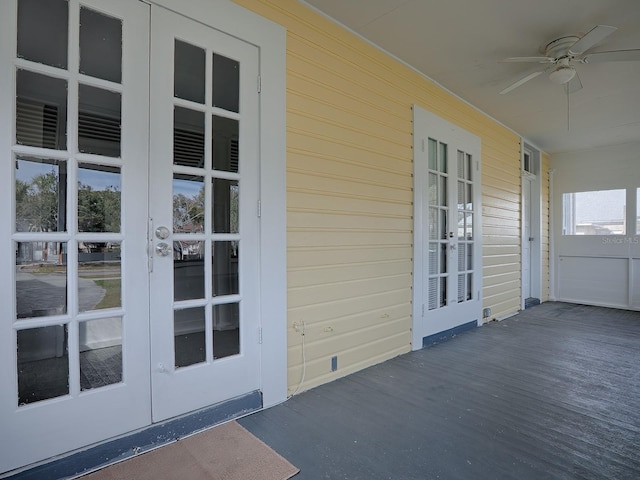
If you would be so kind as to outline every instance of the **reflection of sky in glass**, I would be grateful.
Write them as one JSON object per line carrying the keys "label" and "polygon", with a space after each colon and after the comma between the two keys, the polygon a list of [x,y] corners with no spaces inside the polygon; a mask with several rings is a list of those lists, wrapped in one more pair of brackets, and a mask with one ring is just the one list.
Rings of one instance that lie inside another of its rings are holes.
{"label": "reflection of sky in glass", "polygon": [[[26,183],[31,183],[35,177],[53,172],[59,176],[59,161],[55,160],[21,159],[17,159],[16,179]],[[104,190],[111,187],[115,188],[115,190],[120,191],[121,184],[120,173],[116,173],[111,171],[103,171],[84,168],[78,168],[78,182],[82,184],[91,186],[93,190]],[[115,167],[103,167],[112,171]]]}
{"label": "reflection of sky in glass", "polygon": [[33,161],[22,159],[18,159],[17,162],[18,166],[16,169],[16,179],[26,183],[31,183],[34,177],[52,172],[58,175],[58,168],[57,164],[55,165],[47,163],[41,163],[37,161]]}
{"label": "reflection of sky in glass", "polygon": [[[101,171],[83,168],[78,168],[78,182],[79,184],[91,186],[92,190],[97,191],[112,189],[119,191],[121,190],[121,182],[119,173]],[[111,169],[113,167],[106,167]]]}
{"label": "reflection of sky in glass", "polygon": [[175,179],[174,177],[173,184],[173,192],[174,196],[181,194],[188,198],[194,198],[198,195],[204,184],[202,179],[195,180],[191,180]]}

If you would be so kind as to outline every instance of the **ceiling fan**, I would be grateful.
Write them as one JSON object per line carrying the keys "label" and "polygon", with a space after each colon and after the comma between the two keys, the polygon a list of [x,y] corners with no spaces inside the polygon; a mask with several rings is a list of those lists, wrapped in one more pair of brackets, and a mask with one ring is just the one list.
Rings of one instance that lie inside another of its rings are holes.
{"label": "ceiling fan", "polygon": [[550,66],[533,72],[515,82],[501,91],[500,94],[506,94],[543,73],[547,73],[549,79],[554,83],[561,85],[566,85],[567,93],[572,93],[582,88],[582,84],[575,68],[576,64],[584,64],[617,61],[640,61],[640,49],[620,50],[588,53],[590,49],[616,31],[617,27],[602,25],[597,25],[582,37],[575,35],[564,36],[551,41],[541,48],[543,56],[521,57],[514,57],[506,58],[501,62],[514,63],[536,63]]}

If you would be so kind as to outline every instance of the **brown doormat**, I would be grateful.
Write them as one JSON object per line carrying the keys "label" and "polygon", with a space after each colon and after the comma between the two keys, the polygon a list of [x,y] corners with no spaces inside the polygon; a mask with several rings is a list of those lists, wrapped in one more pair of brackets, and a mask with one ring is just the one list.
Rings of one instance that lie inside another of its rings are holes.
{"label": "brown doormat", "polygon": [[299,470],[256,437],[236,422],[232,421],[215,427],[165,446],[82,477],[82,480],[153,480],[166,479],[197,480],[286,480],[297,474]]}

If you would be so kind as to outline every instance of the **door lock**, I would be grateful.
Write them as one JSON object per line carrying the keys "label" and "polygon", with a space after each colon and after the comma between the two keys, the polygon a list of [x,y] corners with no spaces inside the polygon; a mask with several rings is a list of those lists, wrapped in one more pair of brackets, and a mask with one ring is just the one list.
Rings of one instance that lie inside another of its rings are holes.
{"label": "door lock", "polygon": [[165,242],[161,242],[156,245],[155,250],[157,255],[160,256],[165,257],[169,255],[171,251],[171,247]]}
{"label": "door lock", "polygon": [[167,239],[169,237],[170,233],[169,229],[164,226],[160,226],[155,229],[155,235],[158,239],[163,240]]}

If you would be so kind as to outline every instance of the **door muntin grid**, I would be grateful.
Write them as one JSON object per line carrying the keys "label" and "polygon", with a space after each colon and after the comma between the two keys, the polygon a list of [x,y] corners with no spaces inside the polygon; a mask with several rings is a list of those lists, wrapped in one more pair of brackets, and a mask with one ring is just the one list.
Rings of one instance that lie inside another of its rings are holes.
{"label": "door muntin grid", "polygon": [[449,205],[448,190],[449,172],[448,145],[435,139],[429,137],[428,142],[428,264],[428,289],[427,294],[429,311],[446,306],[449,302],[448,283],[449,275],[448,258],[449,240],[448,236],[449,226]]}
{"label": "door muntin grid", "polygon": [[[76,397],[85,391],[123,382],[122,344],[126,319],[121,284],[122,274],[121,253],[123,242],[121,188],[124,161],[121,156],[122,52],[122,20],[83,6],[62,0],[19,0],[18,5],[18,26],[15,77],[16,86],[13,196],[14,200],[15,316],[17,391],[16,403],[20,406],[64,396]],[[78,43],[69,49],[69,39],[78,39]]]}
{"label": "door muntin grid", "polygon": [[178,368],[211,362],[221,358],[240,354],[241,318],[240,266],[241,258],[240,203],[242,176],[239,159],[239,127],[241,116],[239,99],[240,85],[240,63],[209,48],[174,39],[174,100],[173,213],[174,299],[174,366]]}
{"label": "door muntin grid", "polygon": [[473,224],[475,212],[473,174],[473,158],[471,154],[458,149],[457,154],[457,249],[458,253],[457,270],[457,303],[473,300],[474,246],[474,239]]}

